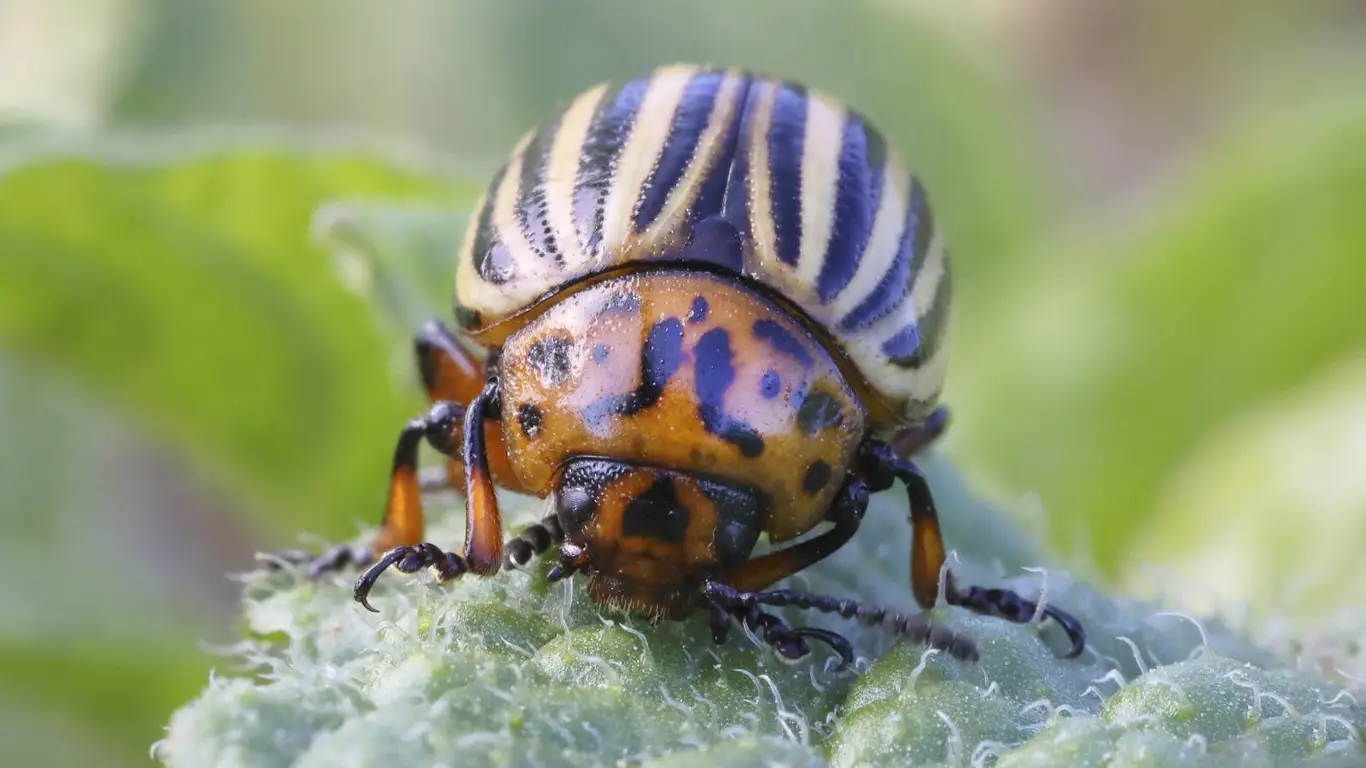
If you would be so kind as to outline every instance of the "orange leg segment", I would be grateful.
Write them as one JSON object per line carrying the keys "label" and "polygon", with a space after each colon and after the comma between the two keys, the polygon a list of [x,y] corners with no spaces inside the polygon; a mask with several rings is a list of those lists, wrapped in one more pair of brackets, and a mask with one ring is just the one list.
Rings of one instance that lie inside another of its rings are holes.
{"label": "orange leg segment", "polygon": [[[452,332],[437,320],[430,320],[420,328],[414,339],[414,350],[424,387],[430,402],[448,401],[467,404],[473,402],[485,385],[485,363],[461,344]],[[500,422],[495,419],[485,419],[484,435],[490,475],[495,485],[517,491],[523,490],[508,460]],[[465,465],[458,455],[452,455],[446,463],[446,480],[451,489],[466,487]]]}

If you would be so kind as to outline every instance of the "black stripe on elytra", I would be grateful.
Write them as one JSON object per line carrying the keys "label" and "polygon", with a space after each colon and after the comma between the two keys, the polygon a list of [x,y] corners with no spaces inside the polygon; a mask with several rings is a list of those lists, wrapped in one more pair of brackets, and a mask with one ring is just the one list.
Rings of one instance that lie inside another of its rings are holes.
{"label": "black stripe on elytra", "polygon": [[844,330],[860,330],[891,314],[914,289],[914,277],[924,260],[929,240],[926,232],[933,228],[923,188],[918,180],[913,179],[902,233],[897,252],[887,271],[873,290],[839,322]]}
{"label": "black stripe on elytra", "polygon": [[630,501],[623,510],[621,520],[621,532],[624,536],[646,538],[671,543],[681,543],[686,535],[690,517],[689,510],[679,502],[672,478],[664,473],[656,476],[650,487]]}
{"label": "black stripe on elytra", "polygon": [[695,160],[694,156],[701,136],[707,128],[724,74],[718,70],[696,72],[690,79],[673,115],[669,133],[638,198],[633,220],[636,231],[645,230],[661,212],[666,201],[688,168]]}
{"label": "black stripe on elytra", "polygon": [[765,140],[764,136],[754,136],[753,123],[758,113],[758,103],[765,93],[772,88],[772,84],[753,83],[747,89],[743,97],[741,112],[737,121],[737,134],[733,156],[730,161],[722,204],[723,218],[730,223],[738,234],[741,242],[748,240],[751,234],[750,199],[750,155],[752,142]]}
{"label": "black stripe on elytra", "polygon": [[789,265],[795,265],[799,257],[802,234],[802,194],[801,171],[804,154],[804,143],[809,99],[803,87],[784,83],[777,92],[767,138],[769,157],[770,197],[777,255],[780,261]]}
{"label": "black stripe on elytra", "polygon": [[732,222],[719,216],[713,216],[698,223],[692,230],[689,241],[681,253],[680,262],[703,262],[716,265],[739,274],[743,267],[743,245],[740,234]]}
{"label": "black stripe on elytra", "polygon": [[513,269],[511,252],[494,231],[493,214],[499,189],[507,170],[506,164],[495,175],[491,182],[476,224],[476,232],[471,255],[476,270],[482,279],[490,283],[499,284],[506,282],[512,275]]}
{"label": "black stripe on elytra", "polygon": [[591,121],[581,149],[574,193],[573,217],[580,243],[588,254],[596,254],[600,247],[604,209],[615,175],[617,159],[628,138],[652,78],[643,77],[629,81],[614,89],[609,89],[602,98]]}
{"label": "black stripe on elytra", "polygon": [[774,320],[766,318],[761,318],[753,323],[752,331],[755,338],[765,342],[779,352],[789,356],[797,361],[805,368],[810,368],[813,364],[813,358],[806,348],[780,323]]}
{"label": "black stripe on elytra", "polygon": [[546,183],[546,171],[561,118],[557,118],[540,127],[524,150],[516,207],[516,217],[529,245],[540,256],[554,259],[559,264],[563,264],[563,255],[554,235],[548,219],[548,208]]}
{"label": "black stripe on elytra", "polygon": [[934,355],[941,345],[945,335],[942,331],[942,325],[946,318],[949,308],[951,292],[951,275],[946,265],[944,274],[940,281],[930,308],[923,316],[904,327],[882,345],[882,350],[892,364],[905,369],[917,368]]}
{"label": "black stripe on elytra", "polygon": [[[724,143],[711,159],[712,165],[693,202],[688,215],[689,228],[693,229],[705,218],[722,215],[726,208],[729,184],[729,180],[739,159],[738,153],[745,106],[753,79],[745,74],[731,98],[736,102],[729,116],[730,121]],[[738,262],[734,268],[739,269]]]}
{"label": "black stripe on elytra", "polygon": [[694,360],[695,390],[699,401],[698,413],[705,429],[710,433],[736,446],[744,457],[752,458],[761,455],[765,450],[764,439],[752,425],[726,414],[723,409],[724,396],[734,382],[735,376],[729,333],[724,328],[715,328],[700,336],[694,348]]}
{"label": "black stripe on elytra", "polygon": [[821,271],[817,280],[817,292],[822,303],[828,303],[848,285],[861,261],[871,233],[881,194],[885,148],[877,131],[867,126],[860,116],[851,112],[846,116],[838,164],[839,176],[835,194],[831,234]]}
{"label": "black stripe on elytra", "polygon": [[818,391],[809,393],[803,399],[797,411],[797,425],[806,436],[813,436],[826,428],[837,428],[843,424],[844,416],[836,399],[827,393]]}
{"label": "black stripe on elytra", "polygon": [[641,352],[641,369],[640,382],[636,389],[626,394],[610,394],[599,398],[585,407],[583,415],[586,424],[591,428],[597,428],[613,415],[635,415],[656,404],[670,379],[681,364],[682,352],[683,324],[678,318],[670,317],[658,321],[651,326]]}

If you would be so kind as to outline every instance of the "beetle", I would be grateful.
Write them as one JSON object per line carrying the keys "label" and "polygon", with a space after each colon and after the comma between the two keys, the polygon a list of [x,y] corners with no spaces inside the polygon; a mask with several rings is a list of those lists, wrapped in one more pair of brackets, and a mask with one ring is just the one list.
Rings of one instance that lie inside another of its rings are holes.
{"label": "beetle", "polygon": [[[801,659],[818,640],[851,662],[849,641],[830,630],[791,627],[766,608],[793,605],[877,625],[969,660],[978,656],[974,642],[926,619],[832,597],[771,589],[773,584],[833,554],[857,532],[871,494],[901,483],[908,493],[912,531],[910,580],[915,601],[928,610],[942,593],[948,603],[1020,623],[1032,621],[1041,606],[1010,590],[960,586],[948,569],[932,489],[911,457],[944,431],[948,411],[938,404],[947,358],[951,282],[946,246],[920,183],[870,121],[832,97],[793,82],[736,70],[671,65],[625,82],[588,89],[520,141],[477,205],[456,261],[454,312],[459,335],[433,320],[416,335],[416,358],[432,405],[426,414],[407,423],[398,438],[380,531],[366,547],[338,546],[311,561],[310,577],[348,566],[369,566],[355,584],[355,599],[371,610],[367,594],[383,570],[432,570],[440,582],[520,566],[557,545],[550,581],[582,573],[597,603],[661,621],[706,611],[717,644],[737,620],[751,628],[784,659]],[[425,541],[416,452],[424,441],[448,457],[447,477],[465,490],[466,541],[458,554]],[[504,543],[495,486],[552,500],[554,512]],[[1067,631],[1070,657],[1082,652],[1085,635],[1078,620],[1055,606],[1040,610]],[[779,548],[751,557],[762,533]],[[480,360],[459,336],[487,352]]]}

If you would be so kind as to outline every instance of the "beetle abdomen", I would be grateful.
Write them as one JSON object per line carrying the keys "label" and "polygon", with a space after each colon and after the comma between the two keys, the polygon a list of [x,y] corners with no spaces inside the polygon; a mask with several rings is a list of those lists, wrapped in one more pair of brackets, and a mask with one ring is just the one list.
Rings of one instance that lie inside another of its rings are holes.
{"label": "beetle abdomen", "polygon": [[591,276],[645,262],[700,263],[754,280],[781,294],[829,338],[865,382],[873,413],[890,422],[916,422],[930,411],[942,387],[950,296],[948,266],[942,238],[936,233],[924,191],[872,125],[831,97],[786,81],[764,79],[739,71],[670,66],[618,86],[601,85],[578,96],[557,116],[523,138],[472,217],[457,269],[456,306],[462,325],[476,336],[561,288]]}

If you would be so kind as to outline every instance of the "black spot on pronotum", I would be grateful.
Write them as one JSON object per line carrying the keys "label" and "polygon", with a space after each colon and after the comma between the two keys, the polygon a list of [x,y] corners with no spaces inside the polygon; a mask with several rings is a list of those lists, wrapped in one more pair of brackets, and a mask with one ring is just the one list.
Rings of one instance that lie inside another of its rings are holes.
{"label": "black spot on pronotum", "polygon": [[518,422],[521,429],[528,439],[535,439],[539,432],[543,421],[543,414],[537,407],[529,403],[522,403],[518,409]]}
{"label": "black spot on pronotum", "polygon": [[760,393],[766,399],[775,399],[781,390],[781,379],[779,375],[776,371],[769,369],[762,376],[760,382]]}
{"label": "black spot on pronotum", "polygon": [[808,466],[803,477],[802,486],[804,492],[808,495],[815,495],[825,488],[829,481],[832,473],[830,465],[822,460],[817,460]]}
{"label": "black spot on pronotum", "polygon": [[608,297],[602,306],[601,314],[615,314],[628,316],[636,314],[641,306],[641,298],[635,291],[624,290],[615,293]]}
{"label": "black spot on pronotum", "polygon": [[787,355],[798,361],[804,367],[810,367],[813,363],[812,355],[780,322],[765,318],[754,321],[753,329],[754,337],[767,343],[779,352]]}
{"label": "black spot on pronotum", "polygon": [[606,360],[610,352],[610,347],[605,344],[598,344],[593,347],[591,354],[594,363],[601,366]]}
{"label": "black spot on pronotum", "polygon": [[806,396],[797,412],[797,424],[804,434],[812,437],[826,427],[839,427],[843,422],[843,414],[840,409],[839,403],[830,395],[824,392],[813,392]]}
{"label": "black spot on pronotum", "polygon": [[626,505],[621,518],[621,531],[624,536],[648,538],[671,543],[681,542],[685,537],[689,521],[689,511],[679,503],[672,479],[664,475],[659,475],[647,490],[634,498]]}
{"label": "black spot on pronotum", "polygon": [[574,341],[566,336],[548,336],[534,342],[527,351],[527,362],[546,386],[554,386],[560,384],[570,375],[570,359]]}
{"label": "black spot on pronotum", "polygon": [[707,300],[701,296],[697,296],[691,302],[689,311],[686,318],[689,324],[697,324],[705,321],[708,314],[709,306]]}
{"label": "black spot on pronotum", "polygon": [[584,410],[584,419],[591,429],[600,426],[605,419],[613,415],[634,415],[656,404],[668,382],[681,364],[683,325],[677,317],[658,320],[650,329],[642,347],[640,383],[634,391],[624,394],[606,395],[590,403]]}
{"label": "black spot on pronotum", "polygon": [[699,401],[698,415],[707,431],[736,446],[744,457],[752,458],[761,455],[765,448],[763,438],[753,426],[724,412],[723,407],[724,397],[734,381],[735,373],[729,335],[724,328],[715,328],[702,335],[694,349],[695,362],[694,369],[696,393]]}

